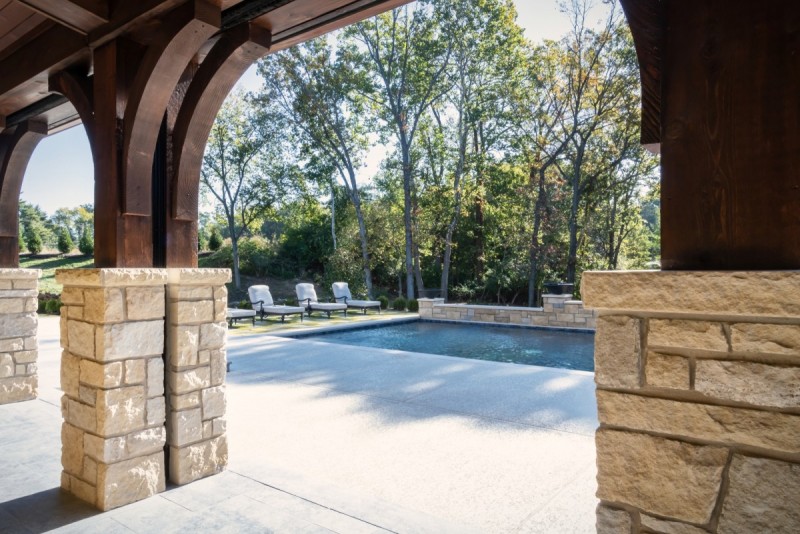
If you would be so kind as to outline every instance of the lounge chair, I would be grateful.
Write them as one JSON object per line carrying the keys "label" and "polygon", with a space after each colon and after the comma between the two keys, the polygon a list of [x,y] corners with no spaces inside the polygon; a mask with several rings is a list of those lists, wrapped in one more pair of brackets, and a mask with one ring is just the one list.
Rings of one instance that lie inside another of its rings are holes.
{"label": "lounge chair", "polygon": [[302,323],[305,308],[298,306],[293,306],[275,305],[271,294],[267,285],[253,285],[248,288],[248,292],[253,309],[260,315],[260,320],[264,320],[265,316],[274,315],[279,315],[281,318],[281,322],[285,322],[285,315],[300,314]]}
{"label": "lounge chair", "polygon": [[307,283],[301,283],[296,285],[296,292],[299,305],[306,305],[306,311],[310,317],[312,311],[321,311],[326,313],[329,319],[333,311],[343,311],[346,318],[347,314],[347,305],[342,303],[319,303],[313,284]]}
{"label": "lounge chair", "polygon": [[366,309],[375,308],[381,313],[381,303],[378,301],[353,299],[347,282],[337,282],[332,284],[332,289],[336,302],[341,302],[345,304],[350,308],[362,309],[362,313],[366,314]]}

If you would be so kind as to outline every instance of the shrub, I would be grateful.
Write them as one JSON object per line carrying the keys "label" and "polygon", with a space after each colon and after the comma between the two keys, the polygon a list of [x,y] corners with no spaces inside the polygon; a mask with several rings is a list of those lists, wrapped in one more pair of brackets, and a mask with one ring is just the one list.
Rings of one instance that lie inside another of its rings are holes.
{"label": "shrub", "polygon": [[415,313],[419,311],[419,304],[417,300],[416,299],[412,299],[407,302],[407,307],[409,312],[413,312]]}
{"label": "shrub", "polygon": [[397,311],[405,311],[407,303],[406,299],[403,297],[397,297],[393,302],[393,309]]}
{"label": "shrub", "polygon": [[237,306],[240,309],[252,309],[252,305],[250,301],[245,299],[244,299],[240,301],[239,302]]}
{"label": "shrub", "polygon": [[216,252],[223,244],[223,240],[219,229],[215,227],[212,231],[210,236],[208,240],[208,246],[209,250]]}
{"label": "shrub", "polygon": [[27,249],[34,255],[38,255],[42,250],[43,245],[42,240],[37,230],[30,230],[26,232],[25,241]]}
{"label": "shrub", "polygon": [[205,231],[202,230],[198,232],[198,251],[202,251],[207,250],[208,246],[208,237],[205,232]]}
{"label": "shrub", "polygon": [[79,241],[78,248],[81,253],[85,255],[92,255],[94,251],[94,244],[92,235],[89,233],[88,229],[85,229]]}
{"label": "shrub", "polygon": [[63,254],[67,254],[72,251],[74,247],[74,243],[72,239],[70,234],[66,228],[62,227],[59,231],[57,247],[59,251]]}
{"label": "shrub", "polygon": [[377,297],[377,299],[381,304],[381,309],[388,309],[389,303],[389,299],[385,296],[382,295]]}
{"label": "shrub", "polygon": [[45,312],[49,314],[60,314],[60,308],[62,307],[62,303],[60,299],[57,298],[46,301],[45,308]]}

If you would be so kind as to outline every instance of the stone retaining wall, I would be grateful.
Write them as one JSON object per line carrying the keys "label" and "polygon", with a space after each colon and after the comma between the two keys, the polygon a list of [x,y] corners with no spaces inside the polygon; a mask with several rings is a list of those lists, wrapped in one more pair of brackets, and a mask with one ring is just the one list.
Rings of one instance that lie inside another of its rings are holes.
{"label": "stone retaining wall", "polygon": [[446,304],[442,298],[428,299],[419,299],[419,313],[421,318],[432,320],[447,320],[503,324],[512,324],[530,326],[544,326],[568,328],[581,328],[594,329],[596,324],[596,315],[593,310],[585,309],[582,301],[574,300],[571,295],[543,295],[543,308],[491,306],[464,304]]}
{"label": "stone retaining wall", "polygon": [[38,279],[41,275],[41,270],[25,269],[0,269],[0,404],[36,399],[38,382],[36,371],[36,365],[38,353],[37,334],[37,311]]}
{"label": "stone retaining wall", "polygon": [[598,478],[597,530],[601,533],[667,533],[796,532],[800,523],[800,290],[800,272],[586,272],[582,280],[586,304],[599,311],[595,342],[595,374],[600,425],[596,435]]}

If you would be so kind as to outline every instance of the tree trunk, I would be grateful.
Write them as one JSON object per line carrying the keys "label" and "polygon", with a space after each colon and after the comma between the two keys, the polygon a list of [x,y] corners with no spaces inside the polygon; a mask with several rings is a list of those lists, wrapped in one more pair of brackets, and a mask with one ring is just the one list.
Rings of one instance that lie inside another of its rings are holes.
{"label": "tree trunk", "polygon": [[[534,221],[529,252],[528,302],[528,306],[532,307],[536,305],[536,293],[540,248],[539,235],[541,227],[542,212],[545,204],[545,169],[539,169],[538,174],[538,189],[537,198],[534,209]],[[536,173],[532,167],[530,176],[532,182]]]}
{"label": "tree trunk", "polygon": [[408,300],[414,299],[414,279],[413,256],[412,212],[412,200],[411,196],[412,176],[412,172],[410,160],[410,148],[407,143],[403,141],[401,145],[403,168],[404,210],[405,242],[406,293]]}
{"label": "tree trunk", "polygon": [[335,190],[333,180],[331,186],[331,231],[334,253],[337,249],[337,244],[335,222]]}
{"label": "tree trunk", "polygon": [[447,300],[448,296],[449,279],[452,251],[452,241],[454,232],[458,223],[461,203],[461,193],[460,182],[464,171],[467,140],[467,134],[466,130],[463,126],[463,120],[460,114],[459,119],[460,136],[459,143],[459,156],[454,177],[454,209],[453,216],[446,231],[441,280],[441,297]]}
{"label": "tree trunk", "polygon": [[[359,196],[358,190],[354,190],[351,195],[351,199],[355,210],[359,227],[359,235],[361,244],[362,260],[362,264],[365,278],[365,282],[368,298],[371,299],[373,294],[372,278],[371,273],[368,246],[368,241],[366,227]],[[355,184],[355,178],[351,181]]]}
{"label": "tree trunk", "polygon": [[234,285],[237,289],[241,289],[241,284],[239,266],[239,257],[238,244],[239,236],[236,235],[235,226],[235,222],[232,217],[228,217],[228,223],[229,231],[231,236],[232,250],[233,276]]}
{"label": "tree trunk", "polygon": [[415,239],[414,244],[414,272],[417,288],[417,295],[421,294],[424,290],[424,283],[422,278],[420,256],[418,244]]}

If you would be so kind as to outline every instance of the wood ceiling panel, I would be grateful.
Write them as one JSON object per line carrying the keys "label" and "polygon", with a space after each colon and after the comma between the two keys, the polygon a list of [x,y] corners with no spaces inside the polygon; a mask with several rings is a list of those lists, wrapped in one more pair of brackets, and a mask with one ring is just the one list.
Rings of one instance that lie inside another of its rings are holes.
{"label": "wood ceiling panel", "polygon": [[15,26],[11,27],[9,31],[5,31],[4,27],[0,25],[0,57],[4,56],[6,50],[13,49],[15,43],[37,27],[40,24],[45,21],[45,18],[32,12],[30,15]]}

